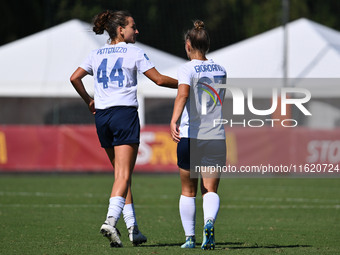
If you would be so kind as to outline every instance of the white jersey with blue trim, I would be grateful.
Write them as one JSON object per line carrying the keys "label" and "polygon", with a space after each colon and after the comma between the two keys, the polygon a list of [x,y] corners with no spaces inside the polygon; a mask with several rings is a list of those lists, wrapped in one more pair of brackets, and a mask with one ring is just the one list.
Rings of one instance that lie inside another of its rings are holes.
{"label": "white jersey with blue trim", "polygon": [[106,44],[100,48],[92,51],[84,62],[79,66],[94,77],[94,100],[96,109],[105,109],[114,106],[133,106],[138,107],[137,94],[137,71],[141,74],[154,67],[154,66],[142,49],[130,44],[121,41],[120,43],[113,45]]}
{"label": "white jersey with blue trim", "polygon": [[185,84],[190,85],[190,95],[187,101],[182,114],[180,124],[180,137],[189,138],[194,138],[206,140],[225,139],[225,131],[223,125],[215,125],[214,120],[219,119],[223,119],[222,114],[222,106],[226,89],[222,87],[225,87],[227,74],[224,68],[212,60],[205,60],[205,61],[194,59],[189,62],[181,66],[178,71],[178,85]]}

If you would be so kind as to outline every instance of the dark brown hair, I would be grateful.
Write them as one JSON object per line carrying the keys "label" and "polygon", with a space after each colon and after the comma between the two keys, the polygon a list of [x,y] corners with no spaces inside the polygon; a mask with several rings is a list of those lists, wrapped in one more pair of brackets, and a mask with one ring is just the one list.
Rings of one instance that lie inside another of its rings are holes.
{"label": "dark brown hair", "polygon": [[184,37],[185,41],[189,40],[193,49],[199,50],[202,54],[206,54],[208,52],[210,45],[210,39],[207,31],[205,28],[204,22],[200,20],[196,20],[195,22],[194,20],[194,27],[186,32],[185,36]]}
{"label": "dark brown hair", "polygon": [[115,39],[117,36],[117,29],[119,26],[124,27],[128,24],[128,22],[127,18],[132,16],[131,15],[128,11],[117,11],[107,10],[100,13],[94,17],[93,22],[94,26],[93,27],[93,31],[97,34],[103,34],[105,29],[107,31],[111,39]]}

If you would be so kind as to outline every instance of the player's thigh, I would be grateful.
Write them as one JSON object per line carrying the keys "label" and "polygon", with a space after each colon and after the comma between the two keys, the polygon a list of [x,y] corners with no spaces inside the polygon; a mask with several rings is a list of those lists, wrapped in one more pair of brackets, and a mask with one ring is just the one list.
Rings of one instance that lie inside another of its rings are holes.
{"label": "player's thigh", "polygon": [[136,160],[138,151],[138,144],[122,144],[124,145],[119,145],[114,147],[115,163],[115,176],[116,178],[121,177],[130,179]]}
{"label": "player's thigh", "polygon": [[111,163],[114,168],[114,158],[115,160],[114,148],[112,147],[110,148],[104,148],[107,155],[108,156]]}

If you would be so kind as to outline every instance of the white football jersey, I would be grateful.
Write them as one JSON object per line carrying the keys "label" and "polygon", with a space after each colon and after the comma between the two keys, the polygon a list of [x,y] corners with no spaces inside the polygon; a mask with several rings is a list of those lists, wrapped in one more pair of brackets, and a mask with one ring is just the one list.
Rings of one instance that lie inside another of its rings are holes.
{"label": "white football jersey", "polygon": [[182,65],[178,71],[178,84],[186,84],[190,86],[190,94],[183,111],[180,124],[180,137],[189,138],[194,138],[206,140],[215,139],[225,139],[225,133],[223,125],[215,125],[214,120],[217,119],[223,119],[222,114],[222,106],[226,89],[222,87],[226,85],[226,77],[227,75],[225,69],[211,60],[202,61],[202,60],[193,59],[189,62]]}
{"label": "white football jersey", "polygon": [[138,107],[137,94],[137,71],[141,74],[154,67],[153,63],[149,59],[145,53],[139,48],[131,44],[120,42],[120,43],[113,45],[106,44],[101,48],[92,51],[84,62],[79,66],[94,77],[94,100],[96,109],[105,109],[114,106],[133,106]]}

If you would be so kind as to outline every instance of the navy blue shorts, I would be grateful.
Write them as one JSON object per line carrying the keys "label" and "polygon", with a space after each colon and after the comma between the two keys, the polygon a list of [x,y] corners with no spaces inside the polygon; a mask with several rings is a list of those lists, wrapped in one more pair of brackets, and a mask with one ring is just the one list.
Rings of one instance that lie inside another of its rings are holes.
{"label": "navy blue shorts", "polygon": [[138,143],[139,145],[140,139],[140,126],[138,114],[136,107],[128,106],[116,106],[104,110],[96,109],[95,120],[98,135],[102,148],[110,148],[117,145],[129,144]]}
{"label": "navy blue shorts", "polygon": [[218,165],[221,166],[225,166],[226,162],[226,144],[225,140],[202,140],[185,138],[181,138],[177,146],[177,164],[180,168],[189,170],[190,169],[195,168],[195,166],[214,166]]}

